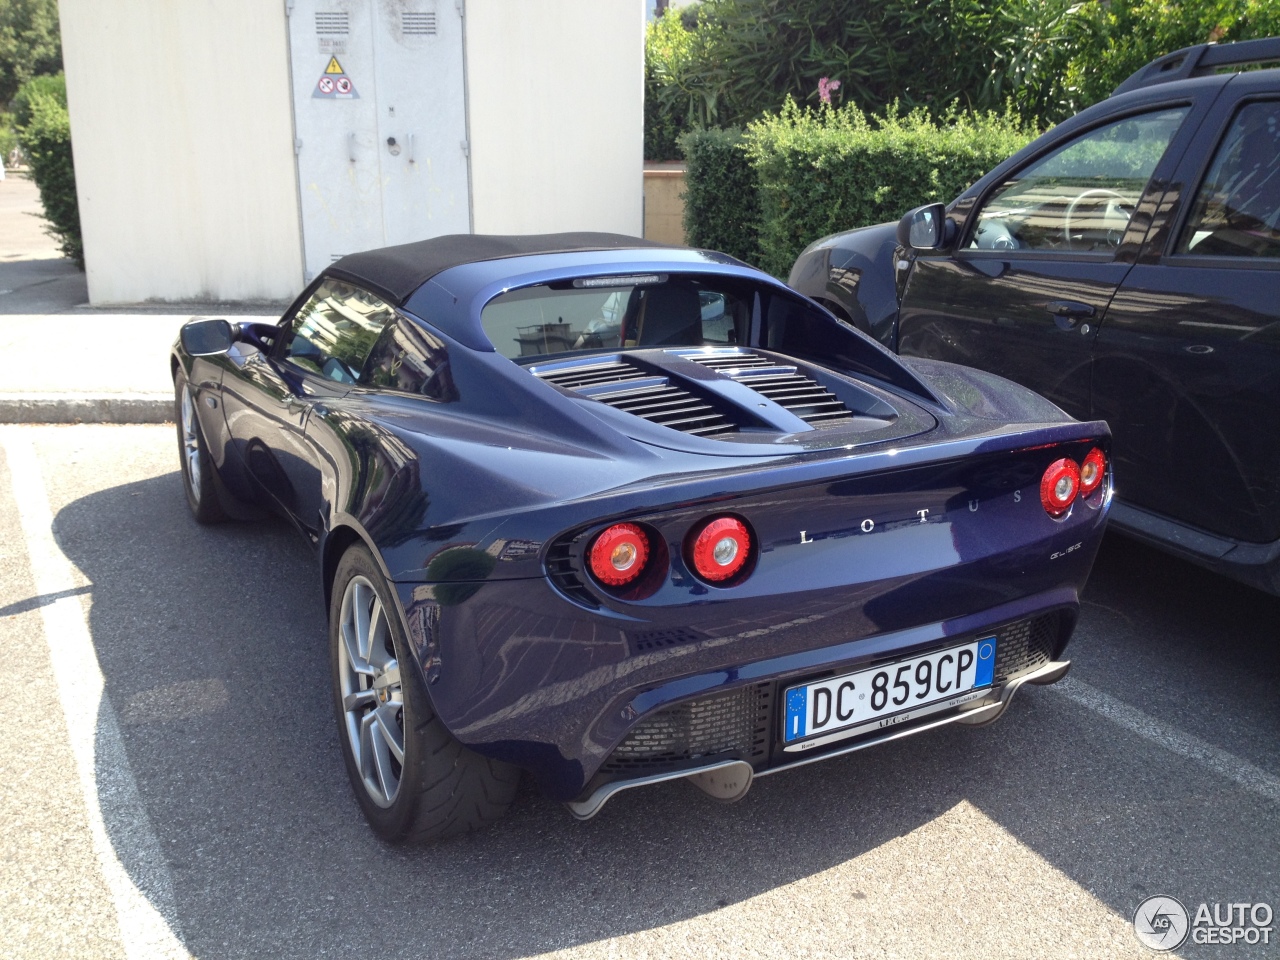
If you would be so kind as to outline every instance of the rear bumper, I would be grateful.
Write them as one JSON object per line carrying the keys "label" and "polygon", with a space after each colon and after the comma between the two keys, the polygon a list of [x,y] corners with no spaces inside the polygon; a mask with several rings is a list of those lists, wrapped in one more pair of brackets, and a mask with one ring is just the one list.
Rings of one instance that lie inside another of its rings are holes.
{"label": "rear bumper", "polygon": [[[893,737],[955,719],[961,711],[986,719],[1010,683],[1061,658],[1078,614],[1078,591],[1091,564],[1094,549],[1073,553],[1056,573],[1074,572],[1068,582],[977,611],[927,623],[868,635],[865,609],[842,598],[797,598],[793,608],[737,623],[737,632],[710,636],[694,610],[684,611],[693,622],[682,628],[654,630],[651,624],[610,622],[563,605],[557,615],[537,612],[553,605],[545,580],[488,584],[466,603],[442,608],[423,585],[398,584],[412,643],[437,712],[455,737],[473,750],[528,769],[552,799],[584,802],[610,783],[686,775],[729,760],[749,763],[755,776],[847,750],[844,740],[799,755],[781,750],[781,692],[793,684],[885,663],[1048,617],[1054,620],[1050,636],[1010,670],[998,671],[992,693],[950,712],[894,722]],[[721,697],[744,697],[710,743],[696,742],[681,751],[642,741],[673,712]],[[875,734],[857,740],[858,747],[885,738]],[[998,659],[1010,646],[998,641]]]}
{"label": "rear bumper", "polygon": [[603,782],[584,791],[583,798],[565,804],[576,818],[585,820],[595,816],[614,795],[625,790],[677,779],[687,779],[714,798],[726,802],[733,802],[745,796],[755,778],[843,755],[952,723],[983,725],[994,722],[1006,711],[1019,688],[1025,684],[1052,684],[1063,678],[1070,668],[1070,660],[1048,661],[1031,671],[1009,680],[989,697],[914,723],[892,726],[881,733],[862,737],[853,742],[809,755],[804,755],[785,764],[757,769],[749,762],[739,759],[712,760],[694,768],[656,773],[640,777]]}

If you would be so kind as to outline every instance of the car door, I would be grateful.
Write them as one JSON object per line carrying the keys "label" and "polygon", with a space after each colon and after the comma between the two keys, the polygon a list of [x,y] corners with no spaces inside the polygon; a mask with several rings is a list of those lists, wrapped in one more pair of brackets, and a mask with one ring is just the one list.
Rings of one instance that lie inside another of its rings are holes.
{"label": "car door", "polygon": [[244,360],[239,377],[224,380],[224,409],[229,433],[250,477],[270,500],[313,539],[323,524],[322,451],[307,435],[307,421],[329,403],[350,393],[383,327],[394,315],[393,309],[376,295],[348,283],[326,277],[283,326],[270,353],[253,352]]}
{"label": "car door", "polygon": [[919,255],[913,264],[902,297],[898,341],[899,353],[948,360],[987,369],[1038,391],[1078,418],[1088,418],[1092,346],[1102,316],[1129,268],[1147,225],[1145,218],[1132,216],[1143,204],[1152,205],[1163,192],[1163,176],[1172,171],[1193,103],[1188,99],[1137,106],[1054,143],[988,189],[961,224],[953,247],[940,255]]}
{"label": "car door", "polygon": [[1266,542],[1280,539],[1280,97],[1274,71],[1240,74],[1228,83],[1196,149],[1186,155],[1154,220],[1151,238],[1111,304],[1096,346],[1092,413],[1112,426],[1117,493],[1125,502],[1237,541]]}

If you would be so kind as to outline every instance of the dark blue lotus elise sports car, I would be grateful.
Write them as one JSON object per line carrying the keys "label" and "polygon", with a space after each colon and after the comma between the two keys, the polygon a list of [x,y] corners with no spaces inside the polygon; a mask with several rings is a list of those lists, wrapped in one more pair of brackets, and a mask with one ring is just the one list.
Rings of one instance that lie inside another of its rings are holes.
{"label": "dark blue lotus elise sports car", "polygon": [[727,256],[599,233],[528,237],[453,236],[343,257],[322,273],[275,325],[197,319],[185,326],[171,356],[185,493],[201,523],[271,509],[285,516],[317,547],[329,612],[333,699],[346,765],[361,805],[378,835],[393,841],[430,839],[473,828],[502,814],[523,771],[584,819],[622,789],[683,777],[722,801],[741,798],[754,778],[956,721],[977,725],[997,718],[1021,683],[1053,683],[1068,670],[1063,656],[1112,497],[1106,424],[1077,422],[1031,391],[989,374],[933,360],[899,358],[778,281]]}

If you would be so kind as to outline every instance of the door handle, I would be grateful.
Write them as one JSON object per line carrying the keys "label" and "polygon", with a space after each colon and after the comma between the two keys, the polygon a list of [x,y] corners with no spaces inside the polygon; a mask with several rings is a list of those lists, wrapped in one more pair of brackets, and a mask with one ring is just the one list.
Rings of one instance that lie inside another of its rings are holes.
{"label": "door handle", "polygon": [[1088,304],[1076,301],[1064,300],[1047,302],[1046,310],[1054,316],[1056,325],[1061,329],[1067,330],[1075,328],[1081,320],[1091,318],[1095,315],[1096,311],[1094,307]]}

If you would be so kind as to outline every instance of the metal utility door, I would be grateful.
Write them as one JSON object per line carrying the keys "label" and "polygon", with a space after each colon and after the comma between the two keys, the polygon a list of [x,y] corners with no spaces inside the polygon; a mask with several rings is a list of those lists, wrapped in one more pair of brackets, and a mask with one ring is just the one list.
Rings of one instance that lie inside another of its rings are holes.
{"label": "metal utility door", "polygon": [[470,232],[469,183],[466,139],[462,20],[458,6],[445,0],[294,0],[288,5],[297,156],[306,275],[308,281],[328,264],[347,253],[446,234]]}

